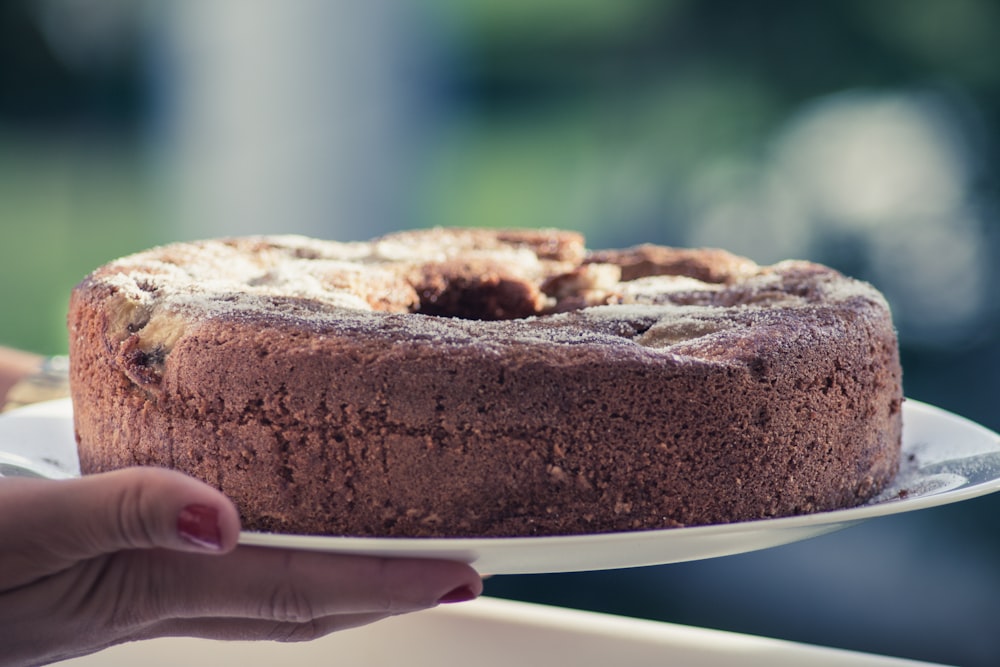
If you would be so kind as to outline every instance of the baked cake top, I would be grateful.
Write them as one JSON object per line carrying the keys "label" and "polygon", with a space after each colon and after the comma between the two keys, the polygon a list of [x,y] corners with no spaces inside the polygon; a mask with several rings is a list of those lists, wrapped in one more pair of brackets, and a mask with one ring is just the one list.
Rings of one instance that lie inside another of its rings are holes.
{"label": "baked cake top", "polygon": [[834,311],[854,317],[888,317],[888,305],[876,288],[823,266],[803,261],[786,261],[767,267],[720,250],[640,246],[624,250],[586,251],[580,234],[558,231],[504,231],[436,229],[398,233],[368,242],[341,243],[289,235],[234,238],[167,245],[118,259],[92,273],[83,283],[112,301],[107,337],[119,342],[135,335],[139,351],[164,358],[185,332],[209,319],[263,318],[309,326],[346,328],[362,336],[414,336],[446,342],[579,344],[586,339],[649,351],[709,359],[723,354],[728,334],[750,327],[781,324],[790,310],[816,318]]}

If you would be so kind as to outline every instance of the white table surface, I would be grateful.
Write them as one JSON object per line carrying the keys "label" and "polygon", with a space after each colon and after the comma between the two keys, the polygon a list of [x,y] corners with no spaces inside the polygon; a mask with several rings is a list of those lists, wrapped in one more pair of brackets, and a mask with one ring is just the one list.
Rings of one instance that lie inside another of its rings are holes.
{"label": "white table surface", "polygon": [[291,644],[211,641],[185,638],[166,638],[117,646],[94,655],[59,663],[68,667],[217,667],[222,665],[304,667],[331,665],[358,667],[512,667],[625,667],[652,666],[715,667],[736,665],[754,667],[899,667],[929,664],[752,636],[483,597],[478,600],[385,620],[365,627],[341,632],[310,642]]}

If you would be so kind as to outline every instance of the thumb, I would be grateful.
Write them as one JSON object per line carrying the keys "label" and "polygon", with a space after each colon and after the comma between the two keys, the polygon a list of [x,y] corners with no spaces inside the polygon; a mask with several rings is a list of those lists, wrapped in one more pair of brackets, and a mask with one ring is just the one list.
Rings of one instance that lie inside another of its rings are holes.
{"label": "thumb", "polygon": [[240,529],[238,513],[231,501],[219,491],[200,481],[176,471],[149,467],[127,469],[78,479],[81,511],[76,512],[77,528],[74,532],[81,548],[89,547],[98,553],[134,548],[163,548],[173,550],[222,553],[236,547]]}
{"label": "thumb", "polygon": [[236,547],[240,528],[239,517],[231,501],[214,488],[178,472],[155,468],[130,468],[113,472],[60,481],[40,480],[5,480],[0,486],[0,504],[5,508],[0,521],[0,534],[9,545],[24,545],[7,553],[37,559],[30,569],[56,571],[79,561],[126,549],[158,548],[205,553],[224,553]]}

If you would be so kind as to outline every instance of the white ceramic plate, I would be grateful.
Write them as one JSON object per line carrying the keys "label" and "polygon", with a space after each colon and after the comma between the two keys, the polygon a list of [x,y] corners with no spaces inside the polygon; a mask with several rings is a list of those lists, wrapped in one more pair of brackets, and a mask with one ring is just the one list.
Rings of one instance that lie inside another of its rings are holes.
{"label": "white ceramic plate", "polygon": [[[242,533],[242,544],[398,557],[443,558],[468,562],[483,574],[523,574],[612,569],[672,563],[735,554],[777,546],[835,531],[865,520],[957,502],[1000,490],[1000,436],[984,427],[930,405],[908,399],[904,404],[904,468],[891,487],[867,505],[850,509],[791,517],[729,524],[622,533],[569,536],[510,538],[372,538]],[[14,411],[0,417],[0,474],[17,474],[17,462],[34,464],[41,476],[53,477],[79,475],[69,401],[54,401]]]}

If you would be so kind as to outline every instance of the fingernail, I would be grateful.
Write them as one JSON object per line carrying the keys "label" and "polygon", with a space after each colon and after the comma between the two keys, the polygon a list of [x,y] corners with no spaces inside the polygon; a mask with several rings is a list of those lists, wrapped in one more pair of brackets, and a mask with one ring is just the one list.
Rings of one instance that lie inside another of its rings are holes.
{"label": "fingernail", "polygon": [[438,604],[455,603],[470,601],[478,597],[471,587],[467,585],[462,585],[447,593],[438,600]]}
{"label": "fingernail", "polygon": [[221,551],[221,536],[218,521],[218,512],[213,508],[200,505],[189,505],[182,510],[178,516],[177,523],[177,531],[181,538],[199,547],[214,551]]}

